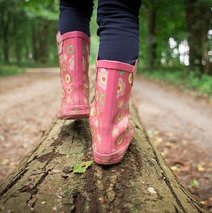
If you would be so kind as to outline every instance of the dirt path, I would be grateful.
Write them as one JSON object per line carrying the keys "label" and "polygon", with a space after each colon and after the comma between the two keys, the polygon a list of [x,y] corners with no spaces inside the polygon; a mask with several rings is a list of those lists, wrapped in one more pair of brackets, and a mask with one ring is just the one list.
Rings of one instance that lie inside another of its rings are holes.
{"label": "dirt path", "polygon": [[[188,186],[193,179],[197,179],[200,186],[196,188],[191,187],[191,191],[208,206],[210,206],[211,185],[209,174],[210,170],[205,169],[211,166],[211,157],[209,154],[212,148],[212,107],[202,100],[197,100],[175,89],[146,80],[137,76],[133,91],[136,99],[139,112],[151,138],[155,142],[182,182]],[[59,105],[60,91],[60,83],[58,69],[30,69],[27,73],[17,76],[0,78],[0,176],[0,182],[13,170],[20,160],[34,148],[38,142],[43,132],[55,117],[57,109]]]}
{"label": "dirt path", "polygon": [[208,151],[212,152],[212,105],[207,104],[203,99],[196,100],[192,97],[188,95],[168,86],[156,84],[155,82],[139,77],[133,89],[135,94],[140,114],[147,128],[154,128],[160,131],[167,132],[171,132],[176,135],[187,140],[191,140],[196,145]]}
{"label": "dirt path", "polygon": [[39,70],[40,69],[31,69],[30,72],[16,76],[0,78],[0,143],[1,147],[0,150],[0,181],[4,179],[15,167],[18,162],[36,146],[43,132],[51,122],[55,115],[56,110],[59,103],[59,98],[60,84],[58,76],[58,72],[52,69]]}

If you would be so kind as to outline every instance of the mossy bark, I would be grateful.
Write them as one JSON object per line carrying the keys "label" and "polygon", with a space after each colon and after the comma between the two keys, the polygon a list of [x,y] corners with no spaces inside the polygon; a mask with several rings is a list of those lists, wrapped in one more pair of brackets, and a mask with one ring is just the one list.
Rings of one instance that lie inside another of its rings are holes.
{"label": "mossy bark", "polygon": [[101,213],[150,213],[154,212],[167,213],[179,212],[188,213],[203,212],[202,208],[193,198],[186,188],[182,186],[178,179],[173,173],[149,139],[139,119],[135,108],[133,102],[131,102],[131,121],[134,126],[135,132],[133,140],[126,155],[121,163],[113,166],[100,166],[93,164],[84,174],[77,174],[73,173],[72,168],[75,164],[92,159],[91,150],[91,136],[89,126],[87,120],[75,120],[67,121],[55,120],[50,128],[43,137],[41,142],[38,146],[20,165],[8,178],[0,188],[0,212],[5,213],[29,213],[33,212],[40,213],[66,213],[70,212]]}

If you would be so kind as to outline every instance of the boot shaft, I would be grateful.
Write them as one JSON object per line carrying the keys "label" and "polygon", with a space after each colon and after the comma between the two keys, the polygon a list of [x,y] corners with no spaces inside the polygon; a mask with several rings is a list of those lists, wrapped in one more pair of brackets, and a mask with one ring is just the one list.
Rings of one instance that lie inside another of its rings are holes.
{"label": "boot shaft", "polygon": [[90,41],[89,37],[85,34],[81,32],[77,31],[73,31],[75,32],[69,32],[62,35],[61,36],[59,32],[57,35],[57,39],[58,49],[59,61],[61,69],[61,73],[68,75],[64,78],[61,78],[63,85],[69,84],[70,82],[74,82],[75,87],[76,86],[82,86],[83,79],[83,75],[87,75],[88,73],[89,59],[90,45]]}
{"label": "boot shaft", "polygon": [[92,104],[91,115],[91,124],[93,124],[95,128],[94,133],[95,141],[94,148],[98,152],[106,154],[107,153],[115,152],[118,148],[127,144],[127,140],[124,140],[128,137],[127,135],[132,133],[129,123],[129,100],[132,86],[133,82],[133,74],[135,71],[135,66],[124,63],[113,61],[101,60],[97,62],[97,66],[96,87],[95,98]]}
{"label": "boot shaft", "polygon": [[59,57],[60,69],[60,73],[62,89],[62,95],[61,108],[59,113],[59,117],[66,117],[72,114],[80,114],[80,112],[85,113],[84,111],[89,111],[89,81],[88,77],[89,57],[90,41],[89,37],[85,34],[81,32],[77,31],[72,31],[74,32],[69,32],[62,35],[61,36],[59,32],[57,35],[58,53]]}

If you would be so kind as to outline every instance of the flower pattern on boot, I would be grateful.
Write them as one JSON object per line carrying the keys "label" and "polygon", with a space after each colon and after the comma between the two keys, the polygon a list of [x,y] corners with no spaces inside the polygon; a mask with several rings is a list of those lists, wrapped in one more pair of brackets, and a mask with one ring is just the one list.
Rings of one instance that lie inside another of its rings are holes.
{"label": "flower pattern on boot", "polygon": [[104,90],[106,89],[107,82],[108,72],[105,70],[107,69],[101,68],[98,73],[98,81],[97,81],[100,87]]}
{"label": "flower pattern on boot", "polygon": [[133,129],[129,122],[129,101],[133,80],[133,74],[135,71],[135,66],[119,62],[105,60],[97,61],[97,74],[95,90],[95,96],[92,102],[91,107],[90,119],[89,120],[91,128],[93,148],[93,156],[96,163],[103,164],[112,164],[120,162],[124,155],[130,143],[133,136]]}
{"label": "flower pattern on boot", "polygon": [[89,37],[85,34],[81,32],[77,31],[72,31],[74,32],[69,32],[62,35],[58,32],[57,36],[58,52],[59,56],[60,72],[62,88],[62,92],[61,105],[60,109],[58,113],[58,117],[64,119],[81,118],[85,118],[89,117],[89,113],[90,109],[89,104],[89,83],[88,74],[89,62],[88,64],[89,56],[89,50],[90,42]]}

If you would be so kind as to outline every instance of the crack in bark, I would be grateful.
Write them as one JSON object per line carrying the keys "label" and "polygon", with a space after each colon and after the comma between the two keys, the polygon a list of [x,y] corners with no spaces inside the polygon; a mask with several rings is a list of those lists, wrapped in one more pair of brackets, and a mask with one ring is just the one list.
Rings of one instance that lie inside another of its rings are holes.
{"label": "crack in bark", "polygon": [[[63,129],[67,127],[64,127],[64,123],[63,122],[62,128],[57,138],[50,146],[53,146],[53,149],[51,153],[48,153],[48,157],[49,157],[46,163],[42,169],[44,172],[43,174],[37,182],[32,188],[30,191],[30,198],[25,202],[33,209],[36,204],[37,199],[35,199],[30,205],[30,201],[37,195],[39,191],[38,187],[42,184],[46,177],[48,176],[49,172],[53,170],[55,166],[54,166],[46,171],[45,172],[46,168],[51,161],[55,158],[56,152],[57,147],[61,145],[62,142],[64,137],[65,137],[63,133]],[[56,143],[54,142],[57,141]]]}
{"label": "crack in bark", "polygon": [[[27,169],[28,165],[35,160],[36,160],[37,156],[34,156],[28,163],[27,161],[33,156],[28,156],[23,162],[22,167],[18,173],[14,175],[13,175],[14,180],[9,178],[7,183],[5,184],[5,188],[3,183],[2,188],[1,190],[0,188],[0,198],[4,194],[15,185],[17,181],[21,179],[28,170]],[[45,134],[44,132],[44,136],[43,136],[41,141],[39,145],[33,150],[32,155],[36,152],[41,145],[43,141],[45,141],[54,127],[55,123],[57,123],[57,120],[55,120],[51,125],[51,126]],[[4,203],[7,201],[6,199]]]}
{"label": "crack in bark", "polygon": [[73,201],[74,207],[75,208],[71,209],[70,213],[76,213],[80,212],[78,213],[84,212],[84,205],[86,200],[85,197],[80,193],[82,192],[74,192],[73,195]]}
{"label": "crack in bark", "polygon": [[30,194],[30,198],[26,201],[27,205],[31,207],[31,208],[35,208],[34,207],[36,203],[37,199],[35,199],[30,205],[30,202],[34,197],[35,196],[37,195],[39,191],[38,186],[39,188],[39,184],[40,186],[48,175],[49,173],[54,167],[50,169],[44,172],[44,173],[33,187],[28,191]]}
{"label": "crack in bark", "polygon": [[175,213],[179,213],[179,212],[176,206],[174,204]]}
{"label": "crack in bark", "polygon": [[51,152],[46,154],[45,154],[38,157],[37,158],[38,161],[40,162],[44,162],[47,161],[50,157],[51,159],[55,158],[63,156],[64,155],[57,152]]}
{"label": "crack in bark", "polygon": [[[41,143],[36,148],[32,153],[36,155],[28,162],[26,161],[32,156],[30,156],[24,161],[23,162],[23,167],[19,173],[17,174],[15,174],[15,179],[11,181],[9,179],[9,184],[6,185],[5,189],[4,189],[0,192],[0,196],[2,196],[4,194],[16,184],[29,170],[27,169],[30,164],[34,161],[37,160],[38,156],[37,157],[36,152],[41,145],[43,141],[45,141],[48,136],[49,136],[51,132],[54,127],[54,124],[58,122],[55,121],[49,130],[46,134],[47,135],[43,138]],[[30,189],[29,187],[30,197],[26,203],[29,204],[30,200],[32,200],[34,196],[34,195],[38,193],[37,187],[41,184],[49,173],[54,167],[53,168],[46,171],[44,173],[35,185]],[[47,162],[42,169],[42,170],[44,169],[45,170],[50,161],[55,157],[55,152],[58,145],[60,145],[60,143],[53,143],[49,146],[54,146],[52,151],[51,153],[47,153],[49,154],[49,158],[47,161]],[[62,129],[59,134],[57,139],[54,142],[63,138]],[[15,197],[13,192],[7,199],[5,199],[3,203],[6,203],[11,197]],[[36,201],[34,201],[31,206],[33,208],[35,205]],[[24,190],[19,190],[19,192],[23,192],[26,191],[22,188]],[[63,129],[64,121],[63,123],[62,127]]]}
{"label": "crack in bark", "polygon": [[93,213],[98,212],[98,209],[100,205],[99,200],[98,194],[99,196],[101,193],[102,192],[97,189],[99,189],[98,186],[97,181],[96,183],[95,171],[92,166],[86,173],[85,175],[86,181],[84,184],[86,192],[86,193],[89,197],[90,201],[88,204],[90,209],[90,213]]}
{"label": "crack in bark", "polygon": [[[98,195],[101,193],[97,190],[99,189],[98,186],[95,174],[96,172],[95,168],[96,166],[97,165],[92,165],[92,167],[87,170],[84,175],[83,182],[83,190],[85,190],[84,193],[88,196],[90,201],[88,204],[90,213],[93,213],[98,212],[98,206],[100,205],[98,197]],[[88,160],[92,156],[90,152],[88,152],[89,147],[89,143],[85,143],[88,141],[91,141],[91,135],[89,129],[89,125],[87,121],[83,121],[82,123],[83,124],[78,126],[81,130],[81,134],[83,137],[85,142],[84,144],[84,148],[83,153],[84,151],[84,155]],[[76,212],[78,212],[78,210],[76,207]]]}
{"label": "crack in bark", "polygon": [[12,180],[9,179],[8,181],[9,183],[5,185],[5,188],[4,186],[3,184],[1,191],[0,192],[0,197],[2,196],[10,189],[15,185],[17,181],[21,179],[28,170],[27,168],[31,162],[35,160],[36,159],[36,155],[32,160],[23,165],[24,167],[16,174],[15,174]]}

